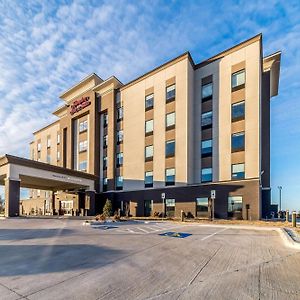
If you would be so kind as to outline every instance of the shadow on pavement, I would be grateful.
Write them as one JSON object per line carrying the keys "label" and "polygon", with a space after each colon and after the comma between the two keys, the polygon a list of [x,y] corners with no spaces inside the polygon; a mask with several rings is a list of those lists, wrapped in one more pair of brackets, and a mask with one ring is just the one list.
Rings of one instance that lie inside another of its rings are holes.
{"label": "shadow on pavement", "polygon": [[124,253],[124,251],[110,248],[91,245],[77,244],[72,244],[68,245],[0,245],[0,277],[7,276],[42,274],[58,272],[62,272],[99,267],[112,263]]}

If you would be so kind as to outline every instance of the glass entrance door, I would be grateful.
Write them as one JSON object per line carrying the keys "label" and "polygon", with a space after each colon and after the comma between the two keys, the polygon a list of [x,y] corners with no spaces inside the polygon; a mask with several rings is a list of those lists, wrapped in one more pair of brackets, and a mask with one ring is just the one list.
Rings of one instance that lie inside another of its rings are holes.
{"label": "glass entrance door", "polygon": [[147,217],[152,215],[152,200],[144,200],[144,215]]}

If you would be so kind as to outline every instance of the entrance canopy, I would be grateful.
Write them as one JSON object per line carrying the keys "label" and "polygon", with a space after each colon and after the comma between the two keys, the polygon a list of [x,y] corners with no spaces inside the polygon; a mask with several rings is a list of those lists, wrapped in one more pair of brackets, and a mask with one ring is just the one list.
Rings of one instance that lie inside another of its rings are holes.
{"label": "entrance canopy", "polygon": [[5,214],[8,216],[14,216],[19,214],[19,209],[20,187],[55,191],[64,190],[77,190],[82,189],[91,191],[95,191],[95,185],[98,181],[98,177],[94,175],[48,164],[14,156],[6,155],[0,158],[0,184],[5,186]]}

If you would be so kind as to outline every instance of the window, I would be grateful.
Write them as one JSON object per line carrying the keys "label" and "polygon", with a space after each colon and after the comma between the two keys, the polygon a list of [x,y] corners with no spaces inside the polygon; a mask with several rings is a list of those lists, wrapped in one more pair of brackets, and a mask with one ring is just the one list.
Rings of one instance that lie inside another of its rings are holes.
{"label": "window", "polygon": [[118,190],[122,190],[123,188],[123,177],[121,176],[117,176],[116,179],[116,189]]}
{"label": "window", "polygon": [[37,146],[37,150],[38,152],[41,151],[41,143],[38,143]]}
{"label": "window", "polygon": [[79,152],[82,152],[87,151],[88,144],[86,139],[85,141],[80,141],[79,146]]}
{"label": "window", "polygon": [[60,144],[60,134],[58,132],[57,137],[57,144]]}
{"label": "window", "polygon": [[166,199],[166,216],[169,217],[174,217],[175,215],[175,199]]}
{"label": "window", "polygon": [[212,99],[213,91],[213,84],[211,83],[207,84],[202,86],[202,102],[204,102],[208,100],[211,100]]}
{"label": "window", "polygon": [[148,171],[146,172],[145,173],[145,187],[153,187],[153,171]]}
{"label": "window", "polygon": [[166,157],[173,157],[175,154],[175,141],[173,140],[169,140],[171,141],[167,141],[166,144]]}
{"label": "window", "polygon": [[203,157],[207,157],[212,156],[212,139],[207,140],[201,141],[201,156]]}
{"label": "window", "polygon": [[236,217],[241,218],[242,216],[243,200],[242,196],[232,196],[228,197],[228,217]]}
{"label": "window", "polygon": [[166,101],[169,102],[175,99],[175,84],[171,85],[166,88]]}
{"label": "window", "polygon": [[108,135],[104,135],[103,138],[103,146],[104,148],[108,146]]}
{"label": "window", "polygon": [[146,161],[153,160],[153,145],[149,145],[151,146],[146,146],[145,149],[145,159]]}
{"label": "window", "polygon": [[40,197],[41,193],[41,190],[39,188],[37,191],[37,197]]}
{"label": "window", "polygon": [[202,129],[204,129],[211,128],[212,126],[212,111],[210,111],[208,112],[202,113],[201,119],[201,123]]}
{"label": "window", "polygon": [[170,169],[166,169],[166,176],[165,180],[166,182],[165,181],[166,186],[173,185],[175,184],[175,169],[173,168],[168,168]]}
{"label": "window", "polygon": [[245,133],[243,132],[239,132],[241,133],[236,133],[232,134],[231,144],[232,152],[244,151],[245,147]]}
{"label": "window", "polygon": [[166,128],[169,129],[175,128],[175,112],[173,112],[166,115]]}
{"label": "window", "polygon": [[79,163],[79,170],[82,171],[87,171],[87,161],[83,161]]}
{"label": "window", "polygon": [[243,163],[239,164],[233,164],[232,167],[232,179],[244,179],[245,175],[245,164]]}
{"label": "window", "polygon": [[57,151],[57,161],[60,161],[60,151]]}
{"label": "window", "polygon": [[232,104],[232,122],[242,120],[245,118],[245,101],[241,101],[243,102],[237,102],[239,103]]}
{"label": "window", "polygon": [[49,137],[47,137],[47,148],[50,148],[51,146],[51,138]]}
{"label": "window", "polygon": [[108,181],[109,180],[105,177],[104,179],[103,177],[103,191],[107,191]]}
{"label": "window", "polygon": [[123,107],[119,107],[121,108],[118,108],[117,113],[117,120],[119,121],[123,119]]}
{"label": "window", "polygon": [[37,161],[40,161],[41,159],[41,153],[42,152],[38,151],[37,156]]}
{"label": "window", "polygon": [[107,113],[103,115],[103,125],[104,127],[108,126],[108,114]]}
{"label": "window", "polygon": [[245,84],[245,70],[241,70],[241,71],[236,72],[232,74],[232,90],[237,90],[235,89],[243,88]]}
{"label": "window", "polygon": [[201,171],[201,181],[204,182],[211,182],[212,180],[212,168],[203,168]]}
{"label": "window", "polygon": [[121,101],[121,97],[120,92],[117,92],[116,95],[116,102],[118,105]]}
{"label": "window", "polygon": [[108,166],[107,162],[108,164],[108,160],[107,156],[104,156],[103,159],[103,169],[107,169],[107,164]]}
{"label": "window", "polygon": [[51,162],[51,155],[49,154],[47,154],[47,163],[50,164]]}
{"label": "window", "polygon": [[119,167],[123,165],[123,153],[121,152],[119,153],[117,153],[117,157],[116,162],[117,167]]}
{"label": "window", "polygon": [[145,109],[148,110],[153,108],[154,102],[154,94],[149,94],[151,95],[147,95],[145,98]]}
{"label": "window", "polygon": [[208,215],[208,197],[202,197],[200,198],[196,198],[196,216],[199,217],[207,217]]}
{"label": "window", "polygon": [[123,142],[123,130],[119,130],[118,132],[117,130],[117,143],[119,144]]}
{"label": "window", "polygon": [[88,123],[86,119],[85,121],[80,122],[79,127],[79,131],[80,133],[86,131],[87,131],[88,127]]}
{"label": "window", "polygon": [[149,120],[145,122],[145,134],[148,135],[153,134],[153,128],[154,124],[153,120]]}

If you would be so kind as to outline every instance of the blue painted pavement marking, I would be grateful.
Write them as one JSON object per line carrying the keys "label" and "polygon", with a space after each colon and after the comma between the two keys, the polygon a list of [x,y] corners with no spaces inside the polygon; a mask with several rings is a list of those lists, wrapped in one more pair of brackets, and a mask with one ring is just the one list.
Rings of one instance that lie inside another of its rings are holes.
{"label": "blue painted pavement marking", "polygon": [[177,238],[185,238],[192,235],[193,234],[188,233],[176,232],[167,232],[159,234],[161,236],[165,236]]}

